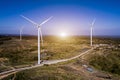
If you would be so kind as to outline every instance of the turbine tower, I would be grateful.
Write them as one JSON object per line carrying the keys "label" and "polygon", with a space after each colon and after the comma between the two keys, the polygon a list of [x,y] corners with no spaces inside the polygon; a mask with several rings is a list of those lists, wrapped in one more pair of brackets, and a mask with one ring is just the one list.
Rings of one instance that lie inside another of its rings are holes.
{"label": "turbine tower", "polygon": [[41,33],[41,26],[47,22],[52,18],[52,16],[47,19],[40,24],[38,24],[35,22],[26,17],[22,15],[20,16],[23,17],[25,19],[30,22],[38,28],[38,64],[40,64],[40,37],[43,45],[42,31]]}
{"label": "turbine tower", "polygon": [[96,19],[95,18],[92,22],[90,30],[90,45],[92,48],[93,44],[93,27],[95,23]]}
{"label": "turbine tower", "polygon": [[22,40],[22,36],[23,28],[25,27],[21,27],[20,30],[20,42]]}

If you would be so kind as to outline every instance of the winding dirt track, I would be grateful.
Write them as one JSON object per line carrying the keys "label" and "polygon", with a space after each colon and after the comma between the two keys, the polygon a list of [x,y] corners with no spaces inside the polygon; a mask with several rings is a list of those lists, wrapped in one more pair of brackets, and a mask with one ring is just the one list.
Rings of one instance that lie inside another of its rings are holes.
{"label": "winding dirt track", "polygon": [[83,56],[87,54],[91,51],[97,47],[93,48],[92,48],[84,52],[83,52],[78,55],[71,58],[58,60],[53,60],[45,61],[38,65],[35,65],[27,67],[16,69],[11,70],[3,72],[0,73],[0,79],[2,79],[8,76],[9,75],[16,73],[20,71],[21,71],[34,68],[42,66],[45,64],[50,64],[48,65],[52,64],[56,64],[60,62],[63,62],[75,59],[79,57]]}

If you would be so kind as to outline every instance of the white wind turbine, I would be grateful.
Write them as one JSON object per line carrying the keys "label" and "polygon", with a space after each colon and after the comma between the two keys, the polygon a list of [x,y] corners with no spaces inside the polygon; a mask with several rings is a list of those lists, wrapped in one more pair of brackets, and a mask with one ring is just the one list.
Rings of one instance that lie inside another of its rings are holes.
{"label": "white wind turbine", "polygon": [[90,29],[90,45],[93,46],[93,37],[92,39],[93,35],[93,27],[95,23],[96,19],[95,18],[92,22]]}
{"label": "white wind turbine", "polygon": [[41,26],[47,22],[52,18],[52,16],[47,19],[40,24],[38,24],[35,22],[26,17],[22,15],[20,16],[22,17],[30,22],[35,25],[38,29],[38,64],[40,64],[40,37],[43,45],[42,31],[41,33]]}
{"label": "white wind turbine", "polygon": [[22,40],[22,36],[23,28],[25,27],[21,27],[20,30],[20,42]]}

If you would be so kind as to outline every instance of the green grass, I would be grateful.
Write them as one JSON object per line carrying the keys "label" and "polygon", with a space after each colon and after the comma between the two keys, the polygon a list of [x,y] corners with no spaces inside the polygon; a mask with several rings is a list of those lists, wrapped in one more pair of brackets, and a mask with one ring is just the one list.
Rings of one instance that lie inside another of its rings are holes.
{"label": "green grass", "polygon": [[[6,40],[3,45],[0,46],[1,51],[0,52],[0,58],[6,58],[8,59],[10,64],[13,66],[24,64],[29,64],[36,63],[37,61],[37,39],[35,38],[31,38],[31,40],[27,37],[21,41],[15,37],[13,38],[11,38],[13,39],[6,42]],[[47,36],[45,37],[44,38],[44,46],[41,46],[41,58],[42,60],[46,60],[63,59],[68,58],[78,55],[84,48],[88,48],[90,47],[86,44],[86,45],[81,43],[82,41],[84,42],[87,42],[87,40],[85,40],[75,37],[75,39],[73,38],[68,38],[65,40],[60,39],[57,37],[51,37]],[[42,50],[45,50],[44,53]]]}
{"label": "green grass", "polygon": [[113,50],[111,51],[107,50],[103,52],[105,53],[101,55],[100,54],[96,54],[92,55],[90,61],[90,65],[91,65],[100,70],[106,71],[111,73],[120,75],[120,53],[119,55],[120,50],[111,49]]}
{"label": "green grass", "polygon": [[[65,62],[63,66],[63,64],[52,65],[48,65],[33,69],[22,71],[17,73],[16,76],[15,80],[82,80],[82,76],[81,76],[78,74],[76,74],[73,72],[74,70],[68,66],[65,66]],[[2,79],[5,80],[9,79],[13,77],[13,75],[12,75],[8,76],[9,77]]]}
{"label": "green grass", "polygon": [[[0,58],[4,58],[8,60],[6,61],[0,62],[0,64],[2,63],[5,65],[9,66],[13,66],[22,67],[21,65],[25,65],[24,66],[33,64],[37,63],[37,37],[23,37],[23,41],[19,41],[18,37],[14,37],[12,38],[6,42],[6,38],[5,41],[2,42],[0,46]],[[41,46],[41,50],[45,49],[44,50],[46,51],[41,51],[41,59],[44,60],[52,60],[69,58],[77,55],[86,49],[86,50],[90,48],[89,43],[89,37],[79,37],[77,36],[69,37],[65,39],[61,39],[57,37],[51,36],[45,36],[43,37],[44,41],[44,46]],[[81,64],[80,60],[77,59],[66,62],[60,63],[53,65],[44,65],[44,66],[33,69],[23,71],[16,73],[16,79],[14,80],[85,80],[84,77],[77,73],[80,73],[78,72],[72,68],[71,67],[69,64],[80,66],[81,66]],[[89,63],[91,65],[100,70],[105,71],[116,74],[120,75],[120,53],[119,55],[120,49],[116,50],[113,48],[111,49],[104,47],[103,48],[101,51],[99,48],[93,51],[92,53],[96,53],[94,54],[87,55],[90,57],[86,59]],[[118,44],[119,45],[120,44],[119,39],[104,38],[100,38],[94,37],[94,39],[93,43],[95,44],[99,44],[99,43],[103,44],[110,43],[113,45],[117,46],[119,48]],[[14,76],[12,75],[11,75],[6,78],[2,80],[8,80]],[[1,70],[4,68],[2,67],[0,69]],[[101,53],[103,54],[98,54]]]}

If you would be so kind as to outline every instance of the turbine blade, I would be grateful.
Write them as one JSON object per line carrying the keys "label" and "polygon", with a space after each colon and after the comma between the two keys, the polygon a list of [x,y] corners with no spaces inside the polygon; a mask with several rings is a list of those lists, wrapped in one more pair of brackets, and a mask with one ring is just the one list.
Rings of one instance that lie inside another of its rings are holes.
{"label": "turbine blade", "polygon": [[53,16],[50,17],[44,21],[38,26],[40,26],[44,24],[50,20],[50,18],[51,20]]}
{"label": "turbine blade", "polygon": [[95,18],[92,23],[92,26],[95,24],[96,18]]}
{"label": "turbine blade", "polygon": [[40,29],[40,36],[42,37],[40,37],[42,45],[43,47],[43,38],[41,28]]}
{"label": "turbine blade", "polygon": [[23,30],[24,27],[23,26],[19,29],[22,30]]}
{"label": "turbine blade", "polygon": [[28,21],[35,25],[39,25],[38,24],[26,17],[22,15],[19,15]]}

